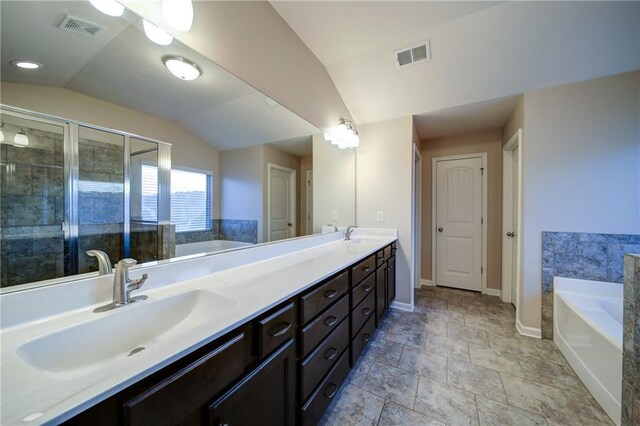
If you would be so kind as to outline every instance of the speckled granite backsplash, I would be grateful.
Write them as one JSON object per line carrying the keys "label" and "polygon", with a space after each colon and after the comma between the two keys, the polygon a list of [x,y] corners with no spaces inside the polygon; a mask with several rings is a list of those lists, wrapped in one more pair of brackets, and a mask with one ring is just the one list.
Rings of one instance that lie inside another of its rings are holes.
{"label": "speckled granite backsplash", "polygon": [[542,338],[553,339],[553,276],[619,283],[623,283],[623,261],[625,253],[640,252],[640,235],[583,233],[551,232],[542,232]]}

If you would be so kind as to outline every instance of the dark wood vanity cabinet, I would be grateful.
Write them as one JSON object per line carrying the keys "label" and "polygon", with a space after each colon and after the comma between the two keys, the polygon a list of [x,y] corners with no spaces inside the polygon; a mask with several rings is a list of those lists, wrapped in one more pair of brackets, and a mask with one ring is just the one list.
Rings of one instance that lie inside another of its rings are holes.
{"label": "dark wood vanity cabinet", "polygon": [[263,314],[65,422],[71,425],[209,425],[214,426],[259,425],[315,425],[320,420],[356,361],[371,339],[385,312],[395,298],[395,242],[273,308]]}

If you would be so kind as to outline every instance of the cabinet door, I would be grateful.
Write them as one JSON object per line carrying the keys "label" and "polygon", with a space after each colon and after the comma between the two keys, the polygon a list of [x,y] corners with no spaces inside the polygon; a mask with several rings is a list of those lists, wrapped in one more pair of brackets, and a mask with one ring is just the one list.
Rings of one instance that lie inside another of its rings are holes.
{"label": "cabinet door", "polygon": [[388,261],[387,272],[387,306],[390,306],[393,301],[395,300],[396,296],[396,257],[394,256]]}
{"label": "cabinet door", "polygon": [[289,341],[269,357],[235,386],[212,404],[209,409],[209,426],[236,426],[245,425],[260,426],[293,425],[294,421],[295,386],[295,353],[293,339]]}
{"label": "cabinet door", "polygon": [[386,294],[386,265],[384,264],[377,269],[376,274],[376,323],[379,325],[381,321],[382,317],[386,310],[387,297]]}

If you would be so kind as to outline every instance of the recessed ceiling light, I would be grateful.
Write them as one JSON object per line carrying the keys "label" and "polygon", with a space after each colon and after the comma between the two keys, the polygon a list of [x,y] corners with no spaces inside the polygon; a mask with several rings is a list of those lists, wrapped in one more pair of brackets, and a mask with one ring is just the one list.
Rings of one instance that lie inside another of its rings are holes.
{"label": "recessed ceiling light", "polygon": [[198,65],[184,58],[177,56],[165,56],[162,60],[165,65],[170,72],[175,76],[183,80],[194,80],[198,78],[202,73],[202,72]]}
{"label": "recessed ceiling light", "polygon": [[101,12],[110,16],[118,17],[123,15],[125,8],[122,4],[115,0],[89,0],[92,5]]}
{"label": "recessed ceiling light", "polygon": [[172,43],[173,37],[168,33],[145,19],[143,19],[143,26],[145,34],[149,40],[159,45],[168,45]]}
{"label": "recessed ceiling light", "polygon": [[162,12],[164,20],[174,28],[181,31],[189,31],[192,25],[194,13],[193,10],[193,5],[191,0],[162,0]]}
{"label": "recessed ceiling light", "polygon": [[38,69],[43,67],[43,65],[39,63],[31,61],[17,60],[15,60],[10,62],[12,66],[13,65],[20,68],[25,69]]}

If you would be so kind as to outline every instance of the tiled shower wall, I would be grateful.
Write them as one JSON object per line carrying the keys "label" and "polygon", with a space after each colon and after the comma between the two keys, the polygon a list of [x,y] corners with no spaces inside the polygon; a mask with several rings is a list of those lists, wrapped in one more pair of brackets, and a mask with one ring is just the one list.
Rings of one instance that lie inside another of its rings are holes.
{"label": "tiled shower wall", "polygon": [[640,254],[625,255],[624,264],[625,269],[624,280],[624,307],[623,330],[623,359],[621,417],[623,426],[640,425]]}
{"label": "tiled shower wall", "polygon": [[553,339],[553,276],[619,283],[622,284],[624,271],[623,262],[625,253],[640,252],[640,235],[581,233],[551,232],[542,232],[542,338]]}
{"label": "tiled shower wall", "polygon": [[216,219],[212,220],[212,229],[204,231],[182,232],[176,234],[176,244],[181,244],[194,243],[215,240],[223,240],[245,242],[255,244],[257,243],[257,220]]}
{"label": "tiled shower wall", "polygon": [[[0,287],[14,285],[64,276],[64,240],[61,226],[64,217],[63,164],[63,135],[45,131],[25,129],[29,140],[28,147],[17,147],[9,143],[0,144],[0,224],[1,232],[0,255]],[[6,122],[3,129],[7,140],[20,129]]]}

